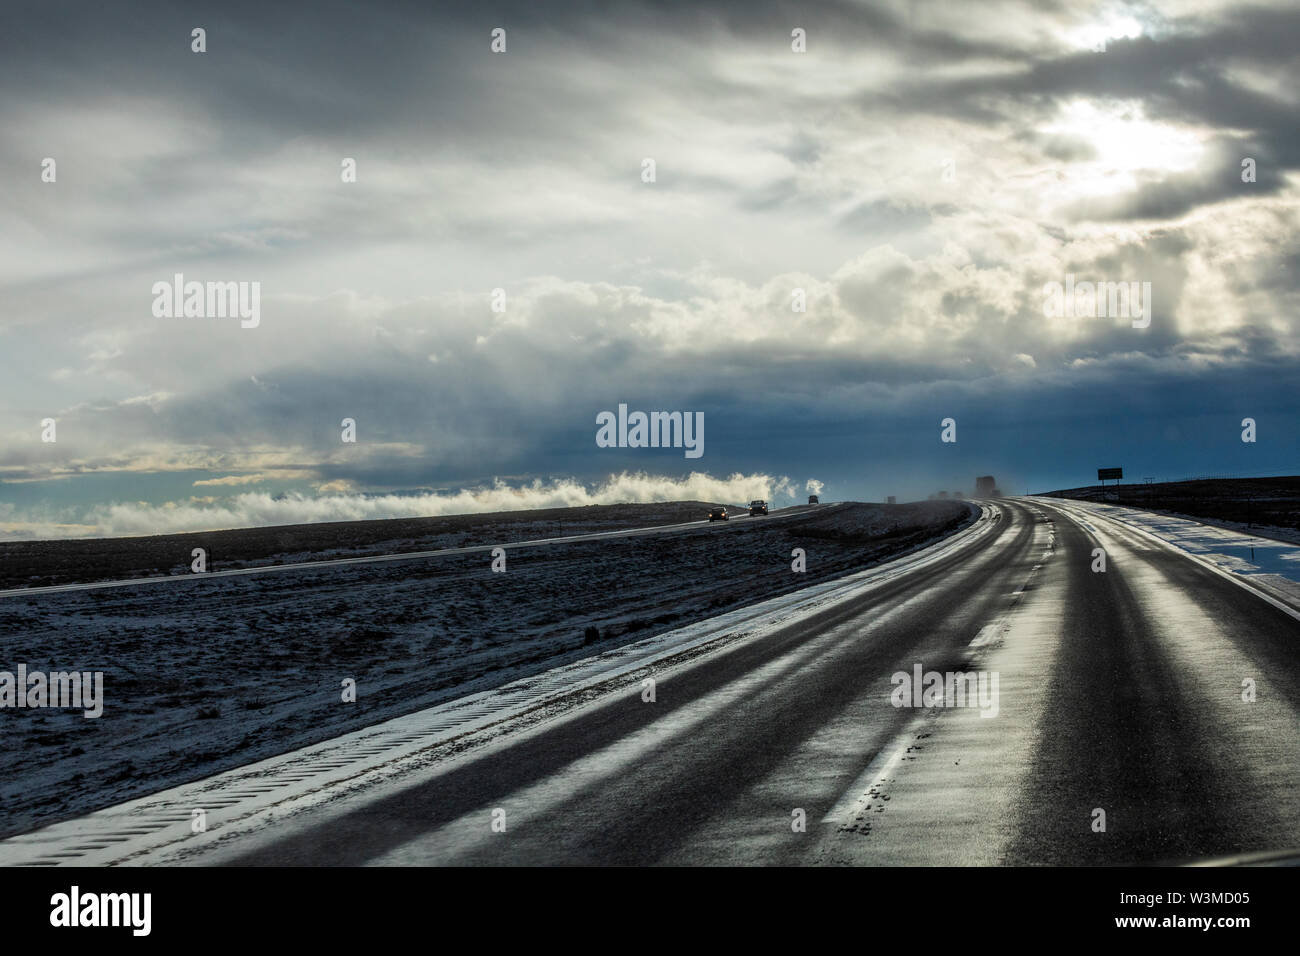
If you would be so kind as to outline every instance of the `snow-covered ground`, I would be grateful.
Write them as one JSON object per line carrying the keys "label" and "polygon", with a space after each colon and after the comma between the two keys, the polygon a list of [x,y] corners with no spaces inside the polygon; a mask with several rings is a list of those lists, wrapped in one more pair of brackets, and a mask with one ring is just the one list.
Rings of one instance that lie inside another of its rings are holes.
{"label": "snow-covered ground", "polygon": [[1156,537],[1292,605],[1300,603],[1300,546],[1277,537],[1263,537],[1240,530],[1158,512],[1101,503],[1045,498],[1044,502],[1084,515],[1092,513],[1111,518]]}
{"label": "snow-covered ground", "polygon": [[[558,544],[508,552],[507,572],[493,574],[487,554],[454,555],[407,562],[288,570],[265,576],[175,581],[134,587],[0,599],[0,669],[104,671],[104,716],[86,721],[78,710],[6,710],[0,749],[0,835],[15,833],[338,736],[384,720],[488,689],[803,587],[831,580],[917,548],[971,520],[969,508],[952,501],[890,507],[870,505],[829,506],[792,517],[693,528],[665,535]],[[807,551],[807,573],[791,573],[791,549]],[[356,680],[356,703],[341,702],[341,683]],[[566,535],[588,530],[565,526]]]}
{"label": "snow-covered ground", "polygon": [[514,542],[571,535],[576,532],[597,533],[663,526],[705,518],[710,505],[703,502],[664,502],[652,504],[597,505],[556,509],[307,524],[133,537],[35,541],[0,541],[0,590],[170,575],[189,576],[192,549],[203,548],[208,556],[208,571],[215,572],[334,559],[350,559]]}
{"label": "snow-covered ground", "polygon": [[[95,865],[193,862],[231,842],[231,837],[268,826],[295,814],[379,788],[452,758],[464,747],[473,746],[591,703],[618,688],[637,690],[643,673],[664,677],[699,654],[791,624],[940,559],[972,537],[987,533],[993,526],[987,514],[979,522],[973,509],[962,516],[959,531],[935,528],[912,542],[910,553],[865,570],[809,586],[545,670],[537,675],[402,716],[313,745],[133,800],[0,842],[0,865]],[[844,523],[858,534],[879,527],[857,506]],[[829,511],[810,527],[820,532],[835,524]],[[203,810],[205,830],[195,833],[194,810]]]}
{"label": "snow-covered ground", "polygon": [[1300,545],[1300,476],[1274,476],[1258,478],[1209,478],[1103,487],[1095,485],[1052,492],[1048,497],[1105,504],[1115,504],[1180,518],[1264,538],[1271,538]]}
{"label": "snow-covered ground", "polygon": [[1200,518],[1175,512],[1159,512],[1164,515],[1239,533],[1257,539],[1264,539],[1296,546],[1300,546],[1300,530],[1276,526],[1263,526],[1242,521],[1232,521],[1209,518]]}

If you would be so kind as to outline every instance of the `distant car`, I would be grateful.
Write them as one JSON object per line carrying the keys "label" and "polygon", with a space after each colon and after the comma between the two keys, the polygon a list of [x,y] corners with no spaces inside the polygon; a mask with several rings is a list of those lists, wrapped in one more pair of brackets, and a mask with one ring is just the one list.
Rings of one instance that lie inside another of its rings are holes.
{"label": "distant car", "polygon": [[766,501],[762,500],[752,500],[749,505],[749,513],[751,516],[758,515],[768,515],[768,505]]}
{"label": "distant car", "polygon": [[815,495],[810,495],[808,501],[808,505],[814,505],[819,504],[819,496]]}
{"label": "distant car", "polygon": [[725,507],[715,507],[710,512],[709,517],[709,521],[720,520],[728,520],[728,514]]}

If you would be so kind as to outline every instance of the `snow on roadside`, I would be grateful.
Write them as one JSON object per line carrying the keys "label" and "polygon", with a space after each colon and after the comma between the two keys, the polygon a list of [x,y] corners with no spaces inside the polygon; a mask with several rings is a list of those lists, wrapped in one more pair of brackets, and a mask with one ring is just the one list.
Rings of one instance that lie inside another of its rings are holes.
{"label": "snow on roadside", "polygon": [[[830,604],[849,599],[912,570],[941,559],[994,527],[991,521],[976,522],[973,510],[955,535],[936,534],[918,544],[910,553],[877,567],[780,596],[545,671],[539,675],[390,720],[319,744],[267,759],[0,842],[0,865],[61,865],[174,864],[205,862],[205,854],[231,847],[234,838],[283,823],[287,817],[366,790],[374,792],[453,756],[468,738],[484,742],[572,708],[592,705],[591,699],[648,671],[662,677],[697,654],[798,623]],[[189,825],[193,807],[208,808],[207,831],[194,835]]]}
{"label": "snow on roadside", "polygon": [[1277,596],[1285,595],[1292,606],[1300,606],[1300,549],[1296,544],[1270,537],[1264,537],[1194,519],[1141,509],[1103,503],[1043,497],[1044,502],[1056,507],[1064,506],[1086,514],[1093,513],[1119,521],[1147,532],[1179,549],[1209,561],[1224,571],[1247,578]]}
{"label": "snow on roadside", "polygon": [[[33,669],[105,671],[105,715],[97,721],[59,710],[7,710],[0,755],[8,771],[0,781],[0,834],[17,832],[241,765],[493,687],[797,589],[842,577],[919,548],[970,520],[964,507],[922,503],[888,510],[872,505],[831,506],[788,519],[746,521],[655,536],[551,545],[510,553],[507,574],[493,574],[486,555],[462,555],[405,563],[293,570],[266,577],[225,578],[121,589],[13,597],[0,602],[0,670],[25,662]],[[808,573],[792,575],[789,557],[796,546],[808,552]],[[357,703],[340,703],[342,679],[357,680]]]}

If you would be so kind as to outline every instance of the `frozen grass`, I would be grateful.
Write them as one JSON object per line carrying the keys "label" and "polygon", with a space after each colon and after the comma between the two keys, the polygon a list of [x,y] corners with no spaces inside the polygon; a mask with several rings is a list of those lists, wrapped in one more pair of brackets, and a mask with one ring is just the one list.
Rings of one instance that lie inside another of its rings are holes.
{"label": "frozen grass", "polygon": [[[0,599],[0,669],[104,671],[105,710],[100,720],[84,720],[79,711],[1,710],[0,837],[20,832],[333,736],[738,607],[870,566],[966,524],[971,511],[959,503],[938,501],[896,506],[856,504],[815,510],[790,518],[727,523],[652,536],[546,546],[509,552],[507,573],[491,573],[488,554],[449,556],[407,562],[287,571],[266,576],[187,580],[116,589]],[[512,541],[555,533],[545,518],[508,521]],[[567,516],[565,534],[607,529],[612,517],[604,513],[587,526]],[[807,574],[791,573],[791,549],[807,551]],[[341,681],[357,681],[357,703],[341,703]],[[626,528],[645,518],[630,512],[620,518]],[[660,512],[674,522],[682,514],[665,505]],[[469,529],[482,537],[500,524]]]}

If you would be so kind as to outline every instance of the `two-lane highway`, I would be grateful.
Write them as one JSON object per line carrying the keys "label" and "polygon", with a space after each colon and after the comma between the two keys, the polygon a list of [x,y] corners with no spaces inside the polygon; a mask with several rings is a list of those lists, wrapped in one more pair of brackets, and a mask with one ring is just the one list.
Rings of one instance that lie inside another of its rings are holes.
{"label": "two-lane highway", "polygon": [[[642,663],[613,652],[598,659],[599,679],[571,684],[564,674],[518,687],[510,713],[487,700],[467,704],[476,721],[461,733],[435,712],[331,750],[270,764],[132,810],[14,841],[9,852],[129,862],[264,864],[946,864],[1171,862],[1300,846],[1300,753],[1295,745],[1300,703],[1300,614],[1264,599],[1205,563],[1096,507],[1048,499],[1005,499],[988,505],[982,521],[943,545],[854,579],[809,590],[819,595],[772,612],[744,611],[706,638]],[[223,808],[207,834],[172,831],[205,799]],[[130,836],[150,812],[159,818],[154,836]]]}
{"label": "two-lane highway", "polygon": [[[1300,843],[1300,754],[1294,744],[1300,704],[1300,622],[1230,582],[1117,522],[1049,501],[1005,501],[995,527],[946,559],[786,627],[657,675],[653,703],[639,682],[558,718],[494,741],[372,796],[263,828],[208,858],[242,864],[721,863],[1091,863],[1172,860],[1287,847]],[[976,672],[997,695],[979,706],[897,707],[895,673],[911,675],[918,663],[924,672]]]}

